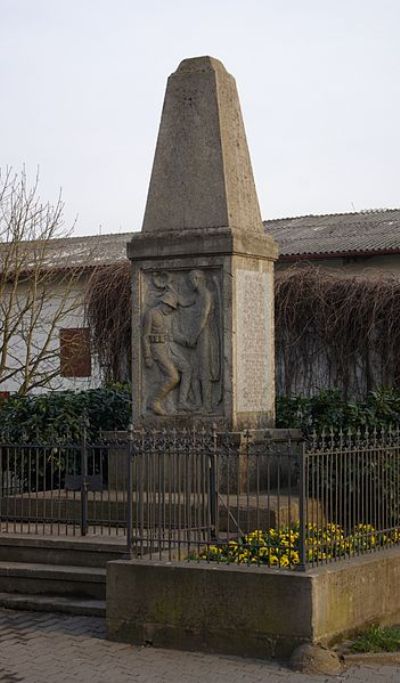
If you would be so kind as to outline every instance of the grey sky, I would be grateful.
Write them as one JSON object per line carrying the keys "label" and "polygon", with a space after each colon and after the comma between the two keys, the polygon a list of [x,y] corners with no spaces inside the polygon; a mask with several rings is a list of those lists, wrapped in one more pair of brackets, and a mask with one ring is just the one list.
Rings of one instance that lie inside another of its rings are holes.
{"label": "grey sky", "polygon": [[0,164],[20,168],[24,162],[31,176],[39,165],[43,199],[54,199],[61,185],[69,223],[78,214],[77,234],[114,232],[140,230],[167,77],[184,57],[209,54],[220,59],[237,80],[263,218],[400,206],[400,0],[184,0],[0,0]]}

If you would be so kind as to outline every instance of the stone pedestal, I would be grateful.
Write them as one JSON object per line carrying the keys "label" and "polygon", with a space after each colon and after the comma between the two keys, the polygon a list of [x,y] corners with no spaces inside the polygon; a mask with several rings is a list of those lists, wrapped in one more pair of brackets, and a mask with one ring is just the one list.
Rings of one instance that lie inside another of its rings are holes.
{"label": "stone pedestal", "polygon": [[142,232],[133,236],[127,248],[132,264],[133,319],[133,407],[135,424],[189,426],[193,423],[216,423],[223,429],[262,428],[274,425],[274,362],[273,263],[277,256],[277,246],[263,230],[235,83],[219,61],[206,57],[183,61],[168,82]]}

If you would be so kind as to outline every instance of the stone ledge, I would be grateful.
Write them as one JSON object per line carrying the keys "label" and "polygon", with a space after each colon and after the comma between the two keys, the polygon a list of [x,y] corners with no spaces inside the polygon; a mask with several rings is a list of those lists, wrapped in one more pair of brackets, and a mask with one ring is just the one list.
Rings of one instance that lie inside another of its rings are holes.
{"label": "stone ledge", "polygon": [[127,255],[131,261],[162,259],[184,256],[193,257],[224,255],[239,255],[275,261],[278,257],[278,246],[270,235],[248,232],[235,228],[218,227],[203,229],[188,229],[173,231],[163,231],[158,233],[144,232],[133,234],[131,241],[127,243]]}

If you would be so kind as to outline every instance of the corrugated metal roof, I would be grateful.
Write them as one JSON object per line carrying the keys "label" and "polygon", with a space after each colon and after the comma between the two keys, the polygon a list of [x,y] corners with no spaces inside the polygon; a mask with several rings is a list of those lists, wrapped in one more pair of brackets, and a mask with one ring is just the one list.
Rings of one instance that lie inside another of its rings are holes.
{"label": "corrugated metal roof", "polygon": [[[400,252],[400,209],[389,209],[340,214],[314,215],[300,217],[276,219],[264,221],[265,230],[278,242],[281,260],[300,258],[351,254]],[[126,245],[133,233],[114,233],[105,235],[77,236],[52,240],[46,254],[46,266],[54,268],[61,268],[78,266],[108,264],[126,259]],[[35,243],[28,243],[30,254],[35,248]]]}
{"label": "corrugated metal roof", "polygon": [[[18,269],[28,270],[36,265],[50,269],[83,268],[112,263],[126,259],[126,244],[131,238],[131,233],[83,236],[76,236],[52,239],[47,242],[33,241],[20,242],[7,267],[13,270],[18,262]],[[3,242],[0,246],[0,270],[2,269],[6,251],[9,245]]]}
{"label": "corrugated metal roof", "polygon": [[92,266],[101,265],[123,260],[127,258],[126,251],[127,242],[131,239],[133,233],[114,233],[114,234],[83,236],[76,236],[52,240],[48,259],[53,267],[59,268],[86,264]]}
{"label": "corrugated metal roof", "polygon": [[264,221],[266,232],[272,235],[278,243],[281,257],[290,256],[304,256],[330,255],[366,253],[387,253],[400,251],[400,209],[389,209],[385,210],[374,210],[342,214],[313,215]]}

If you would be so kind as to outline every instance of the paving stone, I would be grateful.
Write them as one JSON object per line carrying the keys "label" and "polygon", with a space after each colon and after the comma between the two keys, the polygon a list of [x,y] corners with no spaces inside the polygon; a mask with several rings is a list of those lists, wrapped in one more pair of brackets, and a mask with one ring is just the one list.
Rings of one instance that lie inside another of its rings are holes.
{"label": "paving stone", "polygon": [[61,615],[40,614],[0,610],[0,683],[72,683],[76,681],[88,683],[131,683],[135,681],[142,683],[202,683],[208,678],[215,683],[308,683],[329,683],[334,680],[343,683],[394,683],[400,680],[400,667],[353,667],[333,679],[326,676],[309,676],[294,672],[276,663],[207,654],[160,650],[111,642],[105,639],[105,626],[103,620],[95,617],[73,617]]}

